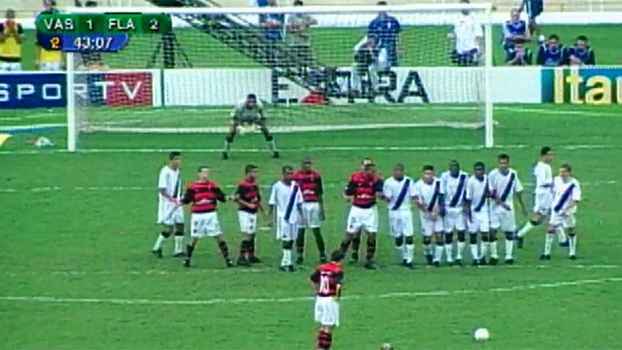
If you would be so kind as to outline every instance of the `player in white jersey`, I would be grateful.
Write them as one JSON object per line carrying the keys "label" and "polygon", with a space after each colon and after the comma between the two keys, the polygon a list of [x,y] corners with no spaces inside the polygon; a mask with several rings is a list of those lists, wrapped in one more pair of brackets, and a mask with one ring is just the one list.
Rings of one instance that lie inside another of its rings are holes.
{"label": "player in white jersey", "polygon": [[492,191],[489,180],[486,174],[486,168],[484,162],[476,162],[474,165],[473,175],[468,179],[466,189],[464,204],[467,220],[470,247],[472,258],[472,265],[476,266],[480,264],[481,260],[480,250],[478,244],[478,235],[483,238],[489,236],[490,231],[491,197]]}
{"label": "player in white jersey", "polygon": [[489,237],[482,237],[482,253],[481,262],[485,261],[486,252],[490,251],[490,264],[494,265],[498,262],[497,241],[497,232],[502,231],[505,235],[505,264],[514,264],[513,252],[516,229],[516,221],[514,207],[514,198],[518,201],[523,216],[527,217],[528,213],[522,197],[523,186],[516,171],[510,167],[510,157],[506,154],[502,154],[498,156],[498,167],[490,172],[488,176],[494,199],[491,216],[491,229]]}
{"label": "player in white jersey", "polygon": [[405,168],[403,164],[396,164],[393,168],[393,176],[386,179],[383,185],[383,191],[384,197],[388,204],[389,232],[394,239],[395,247],[401,254],[403,265],[409,268],[413,268],[414,243],[413,236],[413,219],[411,209],[411,202],[415,195],[414,190],[414,181],[409,177],[405,175]]}
{"label": "player in white jersey", "polygon": [[[443,218],[445,211],[444,195],[442,191],[441,180],[435,177],[435,171],[433,166],[429,165],[424,165],[421,179],[416,182],[414,186],[414,199],[420,211],[420,215],[424,252],[427,262],[436,266],[440,266],[440,262],[444,251],[443,226]],[[432,250],[432,239],[434,236],[435,248]]]}
{"label": "player in white jersey", "polygon": [[283,271],[295,271],[292,258],[292,249],[297,236],[299,220],[303,217],[302,208],[303,201],[302,192],[297,183],[293,181],[294,175],[293,167],[285,165],[282,169],[282,179],[276,182],[272,187],[269,203],[270,207],[269,214],[273,218],[276,225],[276,237],[282,244],[282,249],[283,253],[280,268]]}
{"label": "player in white jersey", "polygon": [[443,219],[445,238],[445,253],[447,261],[450,265],[454,263],[453,258],[453,247],[454,231],[457,236],[457,246],[456,263],[462,265],[462,256],[464,248],[466,244],[466,219],[464,211],[464,200],[468,175],[466,172],[462,171],[458,161],[452,160],[449,164],[449,170],[445,172],[441,176],[442,191],[445,195],[446,202],[445,203],[446,212]]}
{"label": "player in white jersey", "polygon": [[238,102],[231,113],[231,127],[228,135],[226,136],[224,149],[222,155],[222,159],[228,159],[230,150],[236,134],[245,132],[249,127],[254,128],[258,128],[264,137],[274,158],[279,158],[279,153],[273,136],[270,132],[267,126],[267,119],[263,105],[258,99],[255,94],[248,94],[246,98]]}
{"label": "player in white jersey", "polygon": [[561,227],[567,232],[569,245],[569,256],[572,260],[576,259],[577,234],[575,229],[576,225],[576,221],[575,214],[577,210],[577,205],[581,200],[581,190],[579,181],[571,176],[572,169],[570,165],[565,164],[560,167],[558,175],[554,178],[553,185],[554,198],[552,204],[551,214],[549,224],[548,233],[546,237],[544,251],[541,257],[542,260],[550,260],[551,248],[557,229]]}
{"label": "player in white jersey", "polygon": [[[553,174],[551,166],[554,156],[553,150],[550,146],[541,147],[539,160],[534,168],[533,175],[535,182],[533,216],[517,233],[517,244],[519,248],[523,247],[525,235],[531,230],[542,223],[549,217],[553,199]],[[563,228],[559,228],[557,234],[560,245],[567,245],[567,240]]]}
{"label": "player in white jersey", "polygon": [[158,191],[159,199],[157,220],[157,224],[162,225],[162,229],[158,237],[152,250],[153,254],[159,258],[162,258],[162,243],[169,237],[173,235],[175,242],[174,257],[183,257],[184,235],[184,213],[180,203],[182,188],[179,168],[181,161],[181,152],[174,151],[169,154],[169,159],[168,164],[163,167],[160,172],[158,182]]}

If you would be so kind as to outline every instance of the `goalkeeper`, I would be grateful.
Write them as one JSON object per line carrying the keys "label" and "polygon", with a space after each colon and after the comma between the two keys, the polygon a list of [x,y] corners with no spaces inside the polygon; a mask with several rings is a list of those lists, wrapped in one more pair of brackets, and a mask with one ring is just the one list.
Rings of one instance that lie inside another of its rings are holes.
{"label": "goalkeeper", "polygon": [[279,153],[276,148],[276,144],[274,138],[270,133],[267,127],[267,119],[265,115],[262,103],[257,100],[257,96],[254,94],[249,94],[246,98],[240,101],[234,108],[231,114],[232,119],[231,126],[229,133],[226,137],[224,150],[222,154],[223,159],[228,159],[231,146],[237,133],[241,128],[250,127],[255,127],[259,129],[268,144],[269,148],[272,153],[273,158],[279,158]]}
{"label": "goalkeeper", "polygon": [[[379,76],[378,72],[382,69],[379,64],[379,58],[380,48],[376,36],[372,35],[368,35],[356,44],[354,48],[354,62],[351,69],[351,94],[357,97],[360,96],[375,97],[379,82]],[[363,90],[362,77],[366,75],[368,77],[367,94],[363,95]]]}

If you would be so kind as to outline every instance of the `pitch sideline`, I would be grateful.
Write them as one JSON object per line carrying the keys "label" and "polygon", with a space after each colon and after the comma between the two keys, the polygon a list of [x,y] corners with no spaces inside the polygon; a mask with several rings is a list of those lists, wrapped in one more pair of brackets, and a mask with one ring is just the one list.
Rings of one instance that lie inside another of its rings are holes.
{"label": "pitch sideline", "polygon": [[[200,300],[169,300],[147,299],[101,298],[70,298],[47,296],[0,296],[0,301],[15,302],[28,302],[68,304],[72,303],[81,304],[102,304],[125,305],[189,305],[193,306],[204,305],[247,304],[267,303],[271,304],[280,303],[307,302],[312,301],[314,297],[268,298],[219,298]],[[587,285],[600,285],[608,283],[617,283],[622,282],[622,277],[577,280],[545,283],[518,285],[506,287],[495,287],[487,289],[440,290],[421,292],[396,292],[380,294],[374,296],[364,295],[343,296],[343,300],[388,299],[397,298],[433,297],[488,294],[497,293],[505,293],[543,289],[550,289],[568,287],[577,287]]]}

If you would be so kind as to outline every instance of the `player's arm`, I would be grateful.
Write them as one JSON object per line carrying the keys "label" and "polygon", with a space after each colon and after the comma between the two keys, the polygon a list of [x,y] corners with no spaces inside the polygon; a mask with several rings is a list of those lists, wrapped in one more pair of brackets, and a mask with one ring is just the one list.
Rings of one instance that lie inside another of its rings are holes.
{"label": "player's arm", "polygon": [[351,179],[346,186],[344,190],[343,195],[344,200],[348,202],[352,201],[352,197],[353,197],[355,193],[356,183]]}
{"label": "player's arm", "polygon": [[374,192],[376,193],[377,198],[383,199],[385,198],[384,193],[384,182],[379,176],[375,181],[373,185]]}
{"label": "player's arm", "polygon": [[260,206],[259,205],[255,203],[248,202],[242,199],[247,190],[246,187],[241,184],[239,184],[234,194],[234,201],[239,204],[245,207],[251,208],[255,208]]}
{"label": "player's arm", "polygon": [[527,217],[528,213],[527,208],[523,199],[522,193],[524,188],[523,188],[522,184],[517,175],[516,177],[515,188],[515,197],[521,209],[523,215]]}
{"label": "player's arm", "polygon": [[579,182],[575,180],[575,189],[573,190],[572,197],[571,199],[567,210],[572,210],[576,208],[578,203],[581,201],[582,194],[581,192],[581,188]]}
{"label": "player's arm", "polygon": [[421,212],[425,213],[429,213],[426,206],[425,201],[423,198],[423,194],[418,186],[415,186],[414,192],[413,201],[415,205]]}
{"label": "player's arm", "polygon": [[300,217],[304,217],[303,212],[303,207],[304,199],[302,195],[302,191],[298,185],[295,185],[299,187],[298,188],[297,194],[295,199],[295,203],[297,211],[300,216]]}
{"label": "player's arm", "polygon": [[463,204],[463,210],[466,215],[467,215],[467,220],[472,221],[472,216],[471,218],[472,213],[473,191],[471,183],[471,181],[467,180],[467,184],[465,187],[464,197]]}
{"label": "player's arm", "polygon": [[192,203],[194,199],[196,192],[191,186],[188,186],[188,187],[185,192],[180,201],[181,204],[183,205],[187,205]]}
{"label": "player's arm", "polygon": [[275,216],[274,215],[274,209],[276,205],[277,190],[277,186],[276,184],[272,186],[271,193],[269,200],[269,211],[268,215],[271,217]]}
{"label": "player's arm", "polygon": [[324,199],[324,192],[323,177],[320,175],[315,179],[316,183],[318,201],[320,208],[320,217],[323,221],[324,219],[325,212]]}
{"label": "player's arm", "polygon": [[392,194],[390,186],[388,181],[385,181],[383,185],[383,198],[386,202],[390,202],[392,198]]}
{"label": "player's arm", "polygon": [[167,193],[167,185],[169,181],[169,174],[163,171],[162,171],[159,178],[158,185],[158,191],[160,195],[161,195],[168,200],[172,202],[177,202],[177,199]]}
{"label": "player's arm", "polygon": [[589,50],[588,57],[588,58],[585,63],[587,65],[596,65],[596,58],[594,50],[590,48]]}
{"label": "player's arm", "polygon": [[445,192],[442,185],[439,180],[439,186],[438,201],[439,211],[439,215],[444,216],[445,214],[446,207],[445,198]]}
{"label": "player's arm", "polygon": [[13,35],[15,39],[18,44],[22,44],[25,38],[25,36],[23,28],[21,24],[17,23],[16,26],[15,30],[13,33]]}
{"label": "player's arm", "polygon": [[222,190],[219,186],[214,189],[214,193],[215,191],[217,201],[221,202],[222,203],[227,202],[229,198]]}

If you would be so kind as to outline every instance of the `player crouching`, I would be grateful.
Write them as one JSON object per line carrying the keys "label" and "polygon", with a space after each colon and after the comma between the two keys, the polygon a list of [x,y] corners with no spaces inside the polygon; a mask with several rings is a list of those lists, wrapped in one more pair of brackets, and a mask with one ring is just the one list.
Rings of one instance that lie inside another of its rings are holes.
{"label": "player crouching", "polygon": [[344,273],[341,265],[344,255],[342,251],[338,250],[331,254],[330,262],[325,263],[317,267],[309,279],[313,285],[316,295],[314,313],[315,321],[321,325],[317,335],[317,350],[329,350],[332,345],[334,327],[339,326],[339,299],[341,295],[344,277]]}
{"label": "player crouching", "polygon": [[181,201],[182,204],[191,205],[191,242],[187,245],[186,257],[183,263],[185,267],[190,267],[190,261],[199,239],[203,237],[213,237],[217,244],[225,260],[227,267],[232,267],[233,263],[230,257],[227,244],[222,237],[222,232],[217,213],[217,208],[218,202],[225,202],[229,199],[223,192],[217,184],[209,180],[210,169],[206,166],[202,166],[198,168],[198,180],[189,185]]}
{"label": "player crouching", "polygon": [[[435,171],[433,165],[424,165],[421,179],[416,182],[414,186],[414,200],[420,211],[420,217],[422,230],[424,254],[428,264],[432,264],[438,267],[440,264],[444,250],[443,223],[443,219],[445,212],[444,194],[443,194],[440,180],[435,175]],[[432,247],[432,240],[434,236],[434,250]]]}
{"label": "player crouching", "polygon": [[250,164],[245,167],[245,178],[241,180],[235,193],[235,199],[238,204],[238,215],[240,231],[244,236],[240,245],[240,255],[237,262],[238,265],[247,266],[251,264],[260,263],[261,261],[255,254],[255,250],[257,227],[258,222],[257,213],[259,211],[265,215],[261,202],[261,196],[259,187],[257,182],[258,168],[256,165]]}
{"label": "player crouching", "polygon": [[388,178],[384,182],[383,192],[385,199],[388,203],[389,215],[389,232],[394,239],[395,247],[402,254],[402,265],[413,269],[414,242],[413,235],[413,221],[411,209],[411,201],[415,195],[414,190],[414,183],[412,179],[405,175],[405,168],[403,164],[396,164],[393,169],[393,176]]}
{"label": "player crouching", "polygon": [[257,126],[268,144],[269,148],[272,153],[273,158],[279,158],[279,155],[273,135],[269,131],[267,127],[267,120],[262,103],[257,98],[256,94],[248,94],[246,98],[238,103],[234,108],[231,114],[232,120],[229,134],[226,136],[224,150],[221,157],[225,160],[229,158],[229,153],[234,139],[240,128],[248,125]]}
{"label": "player crouching", "polygon": [[295,271],[292,258],[292,249],[297,236],[299,220],[303,217],[302,206],[303,201],[302,192],[298,184],[293,181],[294,175],[293,167],[285,165],[282,169],[282,179],[276,182],[272,187],[269,203],[270,207],[269,212],[270,217],[276,214],[275,220],[276,224],[276,236],[277,240],[281,241],[283,253],[280,268],[281,271]]}
{"label": "player crouching", "polygon": [[554,197],[552,211],[547,235],[545,241],[544,251],[541,257],[542,260],[550,260],[551,248],[556,233],[559,228],[563,228],[567,232],[569,245],[569,255],[570,259],[576,259],[577,236],[575,231],[576,221],[575,214],[577,210],[577,205],[581,198],[581,190],[579,181],[571,176],[572,169],[570,165],[564,163],[559,170],[559,175],[554,178],[553,186]]}
{"label": "player crouching", "polygon": [[[364,171],[353,173],[344,192],[344,199],[352,204],[348,217],[345,237],[341,244],[341,248],[345,255],[356,236],[367,233],[367,250],[366,255],[365,268],[370,269],[376,269],[377,267],[374,261],[377,245],[376,235],[378,230],[378,223],[377,198],[383,198],[383,181],[375,174],[375,165],[371,163],[364,164]],[[353,262],[357,261],[358,255],[353,255]]]}

